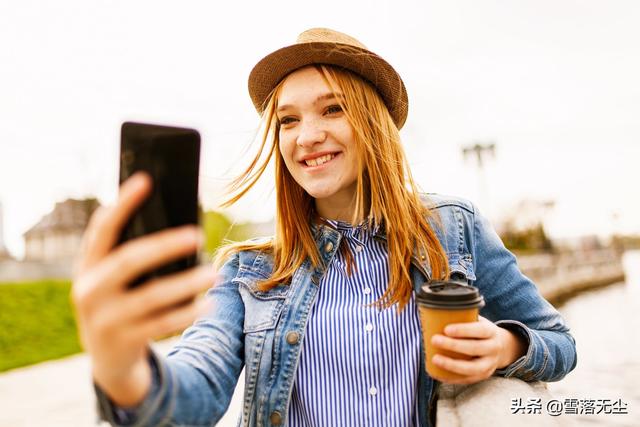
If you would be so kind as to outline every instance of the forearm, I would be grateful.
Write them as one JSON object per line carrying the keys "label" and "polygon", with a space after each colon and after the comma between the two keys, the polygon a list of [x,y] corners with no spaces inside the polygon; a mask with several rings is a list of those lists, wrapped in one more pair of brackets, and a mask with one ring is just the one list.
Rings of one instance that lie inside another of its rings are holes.
{"label": "forearm", "polygon": [[[564,320],[558,311],[542,297],[535,284],[520,271],[514,254],[507,250],[497,234],[486,218],[474,212],[474,243],[473,256],[475,260],[476,285],[484,296],[486,304],[480,314],[513,333],[526,345],[526,352],[501,369],[496,370],[495,375],[514,376],[527,381],[556,381],[562,378],[576,366],[576,350],[575,343]],[[517,351],[507,357],[512,359]]]}
{"label": "forearm", "polygon": [[205,425],[220,418],[226,409],[225,398],[226,391],[219,385],[211,385],[209,379],[202,374],[197,368],[183,361],[175,360],[168,360],[153,353],[149,359],[149,365],[152,366],[150,390],[144,395],[142,400],[134,405],[122,404],[113,400],[108,392],[96,383],[95,387],[98,399],[98,406],[100,418],[115,426],[148,426],[163,425],[168,422],[183,425]]}

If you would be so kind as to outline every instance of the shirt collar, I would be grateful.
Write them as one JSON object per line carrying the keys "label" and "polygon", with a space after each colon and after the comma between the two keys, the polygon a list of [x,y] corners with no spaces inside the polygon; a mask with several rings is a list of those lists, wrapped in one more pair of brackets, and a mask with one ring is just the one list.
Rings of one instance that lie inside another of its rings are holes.
{"label": "shirt collar", "polygon": [[322,234],[323,228],[328,228],[339,231],[342,234],[352,234],[357,231],[361,231],[365,233],[370,234],[375,237],[381,237],[386,239],[386,233],[383,220],[380,224],[375,224],[372,218],[368,218],[356,225],[343,221],[323,218],[318,216],[311,221],[311,228],[314,235]]}

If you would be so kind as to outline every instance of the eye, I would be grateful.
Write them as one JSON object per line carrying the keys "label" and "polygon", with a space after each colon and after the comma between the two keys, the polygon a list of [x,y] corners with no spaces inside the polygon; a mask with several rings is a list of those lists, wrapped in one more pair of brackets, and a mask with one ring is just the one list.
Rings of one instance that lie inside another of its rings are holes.
{"label": "eye", "polygon": [[331,114],[342,112],[343,110],[341,106],[336,104],[337,105],[332,105],[328,107],[327,106],[326,113]]}
{"label": "eye", "polygon": [[296,119],[290,116],[286,116],[279,120],[279,123],[282,127],[282,125],[286,125],[292,123]]}

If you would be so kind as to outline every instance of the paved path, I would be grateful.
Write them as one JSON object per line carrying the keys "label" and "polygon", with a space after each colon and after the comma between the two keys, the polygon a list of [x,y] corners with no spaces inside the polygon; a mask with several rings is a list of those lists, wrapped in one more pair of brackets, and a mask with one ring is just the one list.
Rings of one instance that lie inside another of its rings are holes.
{"label": "paved path", "polygon": [[[81,427],[98,425],[97,421],[95,397],[90,377],[89,359],[84,353],[55,361],[51,361],[9,371],[0,375],[0,427]],[[235,427],[241,408],[243,378],[241,376],[228,412],[217,425],[221,427]],[[166,354],[176,340],[167,340],[153,345],[162,354]],[[102,426],[109,425],[102,422]]]}

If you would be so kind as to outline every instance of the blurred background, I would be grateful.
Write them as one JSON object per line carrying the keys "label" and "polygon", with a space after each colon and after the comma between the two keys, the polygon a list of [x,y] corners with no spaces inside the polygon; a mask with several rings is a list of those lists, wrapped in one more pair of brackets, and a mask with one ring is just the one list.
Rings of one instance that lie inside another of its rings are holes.
{"label": "blurred background", "polygon": [[[247,93],[247,77],[253,65],[269,52],[294,42],[298,33],[312,27],[327,27],[351,34],[390,62],[403,77],[409,94],[409,117],[401,133],[414,177],[424,191],[465,197],[476,203],[518,258],[520,266],[567,319],[578,342],[579,366],[563,381],[549,388],[563,399],[620,400],[629,413],[569,414],[562,419],[592,425],[640,425],[640,393],[632,384],[640,383],[640,347],[629,339],[640,327],[637,313],[640,308],[640,191],[640,84],[640,4],[634,1],[548,0],[326,1],[316,5],[297,2],[241,2],[94,1],[66,0],[57,3],[27,0],[0,3],[0,373],[0,425],[39,425],[39,415],[65,425],[69,416],[82,425],[92,408],[68,402],[91,398],[89,388],[69,389],[69,395],[32,397],[33,381],[67,372],[89,387],[86,361],[79,355],[56,362],[35,364],[80,352],[68,298],[71,264],[87,221],[97,206],[114,202],[117,192],[120,123],[129,120],[198,128],[202,136],[200,194],[209,255],[223,242],[273,232],[274,195],[272,173],[231,209],[220,210],[225,184],[248,164],[260,122]],[[20,390],[31,399],[23,403]]]}

